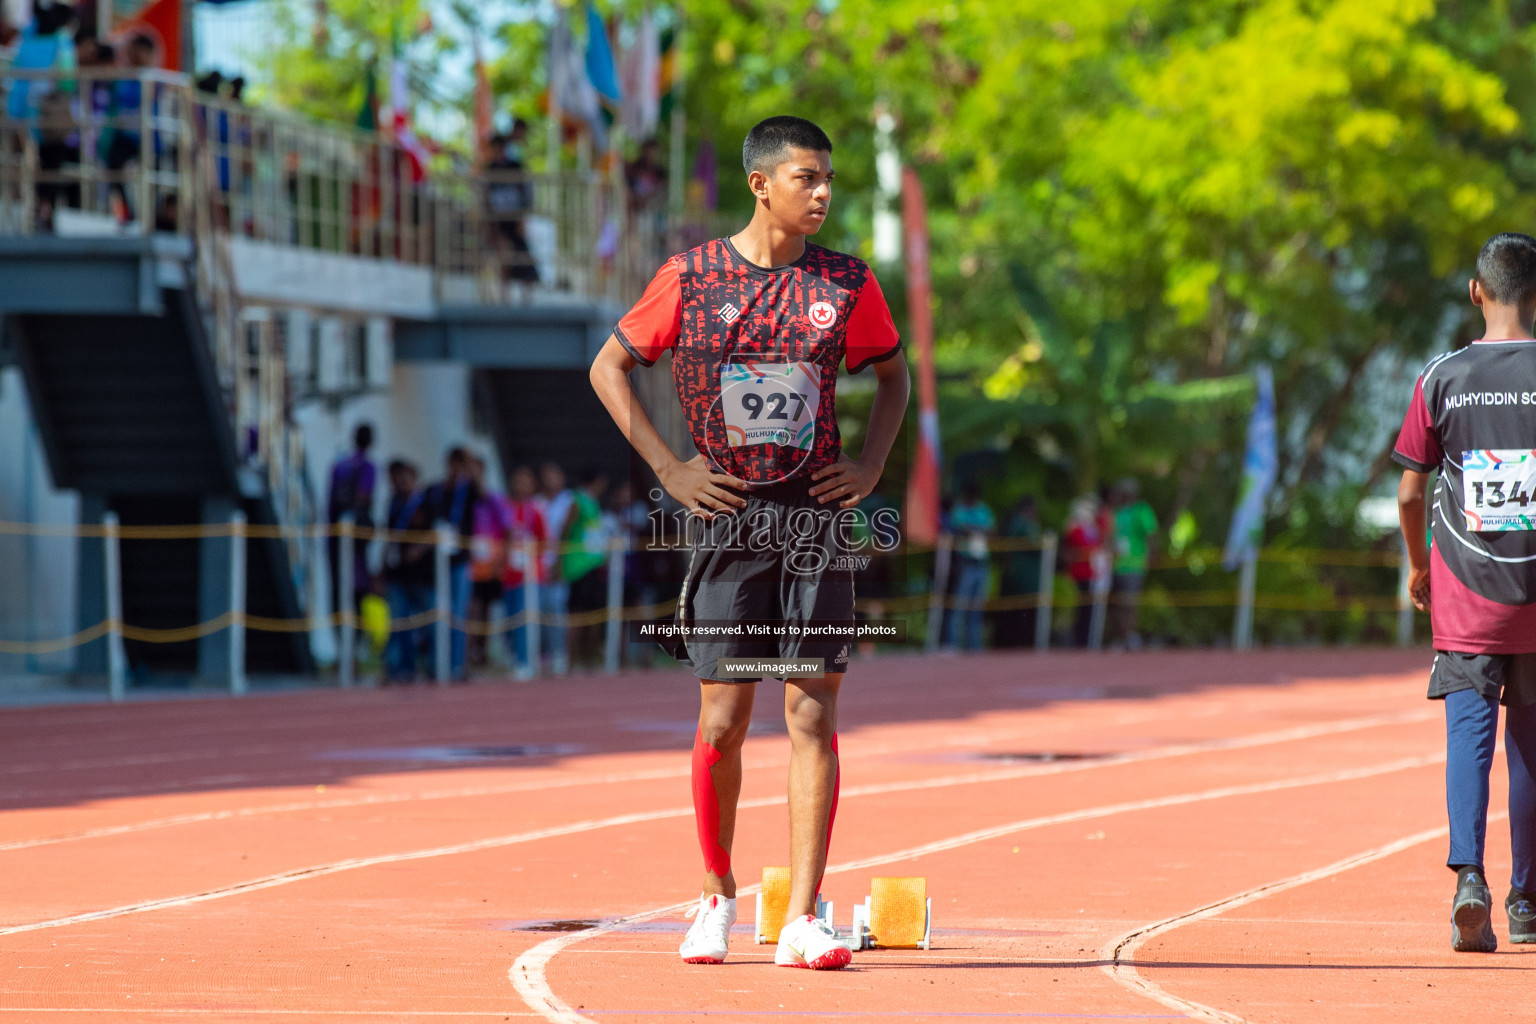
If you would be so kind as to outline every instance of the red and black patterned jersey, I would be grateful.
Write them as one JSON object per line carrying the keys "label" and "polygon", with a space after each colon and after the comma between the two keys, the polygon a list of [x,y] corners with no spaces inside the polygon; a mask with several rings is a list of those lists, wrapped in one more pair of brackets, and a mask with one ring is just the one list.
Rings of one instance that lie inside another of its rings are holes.
{"label": "red and black patterned jersey", "polygon": [[1431,617],[1436,650],[1476,654],[1536,653],[1536,340],[1480,341],[1432,360],[1419,377],[1393,453],[1395,462],[1420,473],[1439,471],[1432,502]]}
{"label": "red and black patterned jersey", "polygon": [[719,239],[671,258],[660,268],[639,303],[620,321],[613,334],[638,361],[649,366],[670,348],[675,382],[695,446],[721,470],[753,484],[765,485],[798,479],[836,460],[841,450],[835,407],[835,385],[840,362],[853,372],[897,354],[901,345],[881,289],[869,267],[858,258],[810,244],[797,262],[777,268],[761,268],[742,257],[728,239]]}

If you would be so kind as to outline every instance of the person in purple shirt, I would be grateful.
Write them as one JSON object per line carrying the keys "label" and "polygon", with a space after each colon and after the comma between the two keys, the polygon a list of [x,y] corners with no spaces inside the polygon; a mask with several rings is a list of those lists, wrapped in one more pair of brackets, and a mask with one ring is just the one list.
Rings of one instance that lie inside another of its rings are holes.
{"label": "person in purple shirt", "polygon": [[[351,454],[337,460],[330,473],[327,508],[327,523],[334,525],[340,522],[343,515],[351,513],[355,527],[369,529],[373,527],[373,512],[377,470],[368,455],[374,439],[374,427],[366,422],[357,426],[354,435],[354,449]],[[368,538],[364,536],[353,539],[353,575],[349,597],[352,609],[356,612],[361,597],[370,591],[372,580],[367,561]],[[327,545],[332,595],[335,609],[339,612],[344,606],[345,585],[339,579],[339,539],[331,536]]]}

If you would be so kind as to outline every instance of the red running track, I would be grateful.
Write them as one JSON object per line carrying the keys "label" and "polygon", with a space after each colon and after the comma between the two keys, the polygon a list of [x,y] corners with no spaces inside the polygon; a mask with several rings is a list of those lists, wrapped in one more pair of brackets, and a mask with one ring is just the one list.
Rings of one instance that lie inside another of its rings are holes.
{"label": "red running track", "polygon": [[[1466,1014],[1525,1016],[1532,973],[1519,951],[1476,956],[1449,951],[1440,707],[1423,700],[1427,653],[1341,651],[892,658],[856,663],[845,687],[841,731],[844,789],[826,889],[844,920],[875,874],[925,874],[934,903],[934,950],[860,953],[849,970],[817,974],[773,968],[770,948],[753,945],[749,897],[725,966],[687,966],[675,955],[699,873],[687,779],[697,691],[682,672],[416,690],[305,692],[247,698],[0,711],[0,1021],[174,1021],[840,1021],[1440,1021]],[[788,754],[776,685],[761,684],[734,862],[744,881],[787,856],[784,780]],[[1508,871],[1507,826],[1489,826],[1490,877],[1501,894]]]}

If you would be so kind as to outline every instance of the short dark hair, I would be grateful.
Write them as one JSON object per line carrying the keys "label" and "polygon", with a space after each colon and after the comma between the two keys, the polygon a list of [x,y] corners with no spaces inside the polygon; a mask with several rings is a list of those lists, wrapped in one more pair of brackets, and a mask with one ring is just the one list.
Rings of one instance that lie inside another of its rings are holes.
{"label": "short dark hair", "polygon": [[418,471],[415,465],[403,459],[396,458],[390,461],[388,465],[388,472],[391,476],[403,473],[408,473],[416,475]]}
{"label": "short dark hair", "polygon": [[792,148],[830,152],[833,148],[831,141],[823,130],[811,121],[793,116],[783,115],[768,118],[760,122],[749,131],[743,143],[743,163],[745,171],[750,174],[754,170],[769,173],[782,162],[785,151]]}
{"label": "short dark hair", "polygon": [[131,49],[140,49],[147,50],[152,52],[158,49],[154,38],[144,33],[134,33],[128,40],[128,47]]}
{"label": "short dark hair", "polygon": [[470,452],[465,446],[454,446],[448,450],[446,458],[449,464],[468,465],[470,460]]}
{"label": "short dark hair", "polygon": [[364,422],[357,426],[354,433],[354,445],[359,450],[365,450],[371,447],[374,441],[374,429],[371,423]]}
{"label": "short dark hair", "polygon": [[1505,232],[1494,236],[1481,248],[1476,263],[1476,276],[1486,296],[1495,302],[1506,305],[1522,305],[1536,298],[1536,238],[1521,233]]}

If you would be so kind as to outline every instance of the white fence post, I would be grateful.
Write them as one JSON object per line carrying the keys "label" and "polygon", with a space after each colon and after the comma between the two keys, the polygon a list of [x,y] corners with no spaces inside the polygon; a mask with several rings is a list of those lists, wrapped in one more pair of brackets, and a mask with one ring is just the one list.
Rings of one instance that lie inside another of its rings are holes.
{"label": "white fence post", "polygon": [[1040,574],[1034,644],[1036,651],[1045,651],[1049,649],[1053,623],[1054,589],[1055,571],[1058,547],[1058,535],[1054,532],[1047,532],[1042,536]]}
{"label": "white fence post", "polygon": [[1397,596],[1398,608],[1397,631],[1396,641],[1399,648],[1411,647],[1413,633],[1415,609],[1411,599],[1409,587],[1411,574],[1411,567],[1408,556],[1405,538],[1401,557]]}
{"label": "white fence post", "polygon": [[120,521],[116,512],[108,511],[102,517],[107,620],[109,625],[107,639],[109,693],[111,700],[120,701],[125,698],[126,684],[126,656],[122,636],[123,620],[119,529]]}
{"label": "white fence post", "polygon": [[1251,550],[1245,554],[1242,564],[1239,586],[1239,596],[1233,631],[1233,645],[1236,650],[1246,651],[1252,648],[1253,616],[1255,598],[1257,553]]}
{"label": "white fence post", "polygon": [[607,613],[605,639],[605,674],[615,675],[619,669],[622,629],[623,625],[622,614],[625,556],[628,546],[628,536],[619,536],[610,539],[609,548],[607,586]]}
{"label": "white fence post", "polygon": [[336,538],[338,546],[337,555],[336,592],[333,599],[337,611],[339,684],[343,688],[350,688],[354,681],[355,639],[356,627],[354,610],[355,588],[355,571],[353,543],[355,517],[353,513],[347,512],[340,516]]}
{"label": "white fence post", "polygon": [[247,514],[237,509],[230,515],[230,560],[229,682],[231,694],[244,695],[248,688],[245,670],[245,632],[247,557],[246,542]]}
{"label": "white fence post", "polygon": [[435,552],[435,606],[439,616],[434,625],[434,677],[438,685],[447,685],[451,672],[451,639],[452,611],[450,569],[450,558],[454,535],[450,526],[438,525]]}
{"label": "white fence post", "polygon": [[1112,584],[1112,565],[1111,556],[1101,551],[1096,554],[1093,560],[1093,578],[1090,590],[1091,602],[1091,609],[1088,644],[1090,650],[1099,651],[1103,649],[1107,620],[1107,606]]}
{"label": "white fence post", "polygon": [[941,534],[936,544],[933,585],[930,597],[925,649],[929,654],[937,651],[941,641],[952,552],[953,538],[948,534]]}

